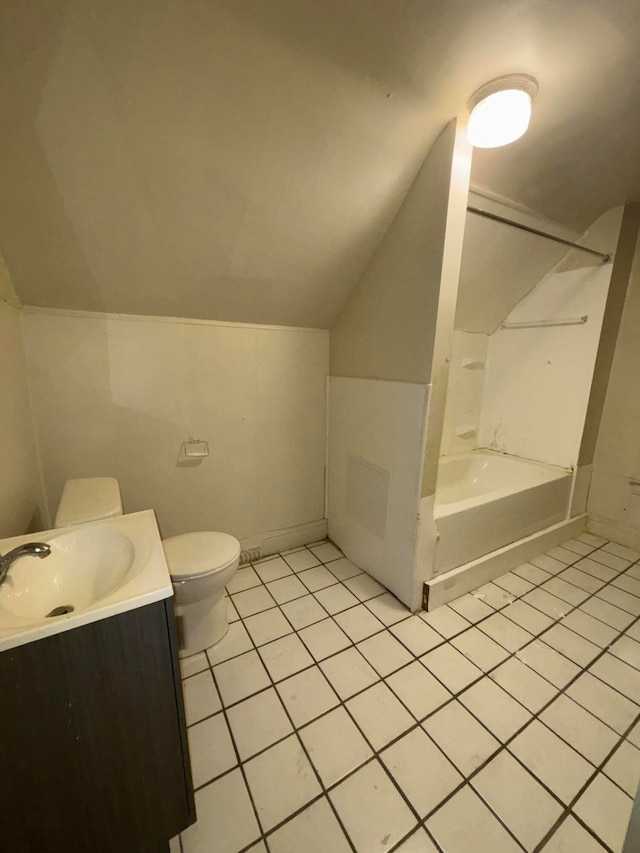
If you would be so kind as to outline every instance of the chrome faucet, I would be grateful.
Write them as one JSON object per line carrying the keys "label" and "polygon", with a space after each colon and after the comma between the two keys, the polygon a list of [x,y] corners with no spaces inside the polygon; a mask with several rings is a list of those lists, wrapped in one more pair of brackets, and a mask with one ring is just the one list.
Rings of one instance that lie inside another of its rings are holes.
{"label": "chrome faucet", "polygon": [[42,560],[51,553],[51,549],[48,544],[36,542],[30,542],[18,546],[5,554],[4,556],[0,555],[0,585],[4,582],[11,567],[14,561],[23,556],[36,556]]}

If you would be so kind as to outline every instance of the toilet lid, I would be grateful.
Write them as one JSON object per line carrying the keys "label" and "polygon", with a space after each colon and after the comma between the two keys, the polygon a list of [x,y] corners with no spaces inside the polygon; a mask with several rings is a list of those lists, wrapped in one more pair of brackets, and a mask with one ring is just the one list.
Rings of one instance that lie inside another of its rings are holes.
{"label": "toilet lid", "polygon": [[164,540],[163,544],[170,575],[175,578],[182,577],[191,577],[201,574],[206,574],[224,568],[238,558],[241,550],[239,541],[235,537],[224,533],[207,531],[183,534]]}

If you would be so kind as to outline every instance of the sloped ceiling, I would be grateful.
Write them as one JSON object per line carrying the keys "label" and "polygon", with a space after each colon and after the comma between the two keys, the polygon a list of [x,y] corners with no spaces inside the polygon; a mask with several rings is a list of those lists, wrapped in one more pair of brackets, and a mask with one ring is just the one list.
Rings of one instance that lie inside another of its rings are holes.
{"label": "sloped ceiling", "polygon": [[0,6],[0,244],[18,294],[25,303],[42,306],[329,327],[394,214],[422,160],[438,133],[481,83],[515,69],[535,74],[540,83],[531,130],[524,139],[500,151],[475,152],[473,181],[581,231],[611,206],[640,195],[640,62],[640,4],[635,0],[486,0],[322,0],[64,0],[4,0]]}

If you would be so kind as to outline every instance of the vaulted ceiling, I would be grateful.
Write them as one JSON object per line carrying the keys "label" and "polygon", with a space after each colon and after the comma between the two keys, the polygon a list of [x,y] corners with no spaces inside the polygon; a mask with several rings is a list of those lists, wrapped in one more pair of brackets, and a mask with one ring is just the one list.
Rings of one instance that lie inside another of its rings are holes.
{"label": "vaulted ceiling", "polygon": [[330,326],[394,214],[431,143],[477,87],[490,78],[518,69],[534,74],[541,85],[529,134],[506,149],[475,152],[473,181],[581,232],[607,208],[640,196],[640,3],[628,0],[336,0],[3,0],[0,11],[0,246],[19,296],[28,305],[312,326]]}

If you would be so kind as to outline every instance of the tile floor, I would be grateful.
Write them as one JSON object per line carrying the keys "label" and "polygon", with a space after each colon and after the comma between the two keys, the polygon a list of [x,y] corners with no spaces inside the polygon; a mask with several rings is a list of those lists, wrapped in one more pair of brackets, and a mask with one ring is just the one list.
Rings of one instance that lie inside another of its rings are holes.
{"label": "tile floor", "polygon": [[391,851],[406,853],[498,853],[523,850],[550,853],[621,851],[640,772],[640,554],[585,534],[429,614],[411,615],[390,593],[351,563],[328,541],[242,567],[229,587],[230,632],[216,647],[183,661],[184,688],[198,821],[172,842],[172,850],[187,853],[325,853]]}

